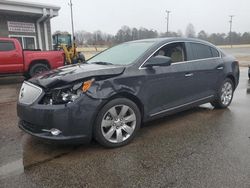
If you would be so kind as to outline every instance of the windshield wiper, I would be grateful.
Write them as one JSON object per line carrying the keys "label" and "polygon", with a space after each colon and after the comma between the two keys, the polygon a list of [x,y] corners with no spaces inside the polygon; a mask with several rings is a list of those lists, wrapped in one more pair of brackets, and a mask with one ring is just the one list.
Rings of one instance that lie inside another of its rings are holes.
{"label": "windshield wiper", "polygon": [[92,64],[105,65],[114,65],[112,63],[106,62],[92,62],[94,63],[90,63]]}

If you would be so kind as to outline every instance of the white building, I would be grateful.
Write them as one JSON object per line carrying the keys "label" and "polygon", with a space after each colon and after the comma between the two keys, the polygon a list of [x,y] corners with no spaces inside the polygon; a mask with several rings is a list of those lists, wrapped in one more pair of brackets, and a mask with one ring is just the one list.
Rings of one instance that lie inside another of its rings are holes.
{"label": "white building", "polygon": [[0,37],[10,37],[17,38],[21,42],[24,49],[32,49],[51,50],[52,48],[51,30],[50,19],[58,15],[58,11],[60,10],[60,7],[51,5],[37,3],[23,2],[25,1],[20,2],[7,0],[0,0]]}

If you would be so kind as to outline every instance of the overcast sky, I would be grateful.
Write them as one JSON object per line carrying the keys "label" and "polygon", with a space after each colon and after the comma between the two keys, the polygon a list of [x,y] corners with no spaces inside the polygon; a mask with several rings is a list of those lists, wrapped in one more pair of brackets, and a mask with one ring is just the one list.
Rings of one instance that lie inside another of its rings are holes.
{"label": "overcast sky", "polygon": [[[229,32],[229,15],[236,15],[233,19],[233,31],[240,32],[250,31],[250,0],[73,0],[74,19],[75,31],[80,30],[91,31],[100,30],[107,33],[115,34],[120,27],[124,25],[127,25],[131,27],[144,27],[150,29],[154,29],[160,32],[165,32],[167,27],[166,14],[165,10],[171,10],[170,16],[169,31],[175,31],[181,30],[184,34],[188,23],[192,23],[194,25],[196,32],[203,30],[209,33],[218,32]],[[70,20],[70,10],[68,4],[69,0],[41,0],[40,3],[53,4],[61,7],[58,17],[52,19],[52,30],[54,31],[58,30],[71,31]],[[25,0],[27,1],[31,1],[35,2],[35,0]]]}

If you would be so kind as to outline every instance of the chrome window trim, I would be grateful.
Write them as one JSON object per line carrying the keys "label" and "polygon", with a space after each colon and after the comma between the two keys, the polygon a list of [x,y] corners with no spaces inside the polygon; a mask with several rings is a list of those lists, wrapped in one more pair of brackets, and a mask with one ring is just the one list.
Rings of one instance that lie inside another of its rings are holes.
{"label": "chrome window trim", "polygon": [[186,61],[187,63],[192,62],[202,61],[216,59],[221,59],[221,57],[214,57],[210,58],[207,58],[194,60]]}
{"label": "chrome window trim", "polygon": [[149,117],[152,117],[163,113],[177,109],[191,104],[201,101],[207,99],[214,97],[214,95],[210,95],[210,96],[199,99],[191,102],[187,103],[177,106],[166,109],[149,115],[151,116]]}
{"label": "chrome window trim", "polygon": [[140,65],[139,70],[147,69],[147,67],[143,67],[144,64],[159,50],[163,47],[170,44],[175,43],[196,43],[205,45],[216,49],[219,53],[219,57],[215,57],[209,58],[199,59],[187,61],[178,62],[171,64],[171,66],[175,65],[188,63],[192,62],[201,61],[215,59],[220,59],[222,58],[221,51],[215,46],[209,44],[205,44],[201,42],[197,41],[172,41],[162,45],[153,52],[144,62]]}

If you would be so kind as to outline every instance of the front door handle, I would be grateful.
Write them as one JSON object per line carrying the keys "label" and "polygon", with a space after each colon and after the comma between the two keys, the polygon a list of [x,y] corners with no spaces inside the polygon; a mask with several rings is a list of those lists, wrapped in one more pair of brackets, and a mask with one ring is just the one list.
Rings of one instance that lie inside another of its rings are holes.
{"label": "front door handle", "polygon": [[225,68],[223,66],[219,66],[218,68],[217,66],[217,70],[223,70]]}
{"label": "front door handle", "polygon": [[191,73],[187,73],[186,72],[185,77],[191,77],[195,74]]}

